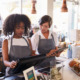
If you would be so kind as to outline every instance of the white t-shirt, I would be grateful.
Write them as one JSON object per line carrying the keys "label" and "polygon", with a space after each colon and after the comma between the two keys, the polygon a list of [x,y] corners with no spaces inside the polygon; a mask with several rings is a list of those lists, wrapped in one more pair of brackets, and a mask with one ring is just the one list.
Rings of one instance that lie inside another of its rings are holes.
{"label": "white t-shirt", "polygon": [[[45,39],[45,38],[41,31],[40,30],[34,34],[31,38],[32,48],[33,50],[37,50],[39,41],[39,34],[41,37],[41,39]],[[55,46],[58,46],[58,37],[56,33],[54,32],[49,31],[49,34],[48,39],[52,39],[51,33],[53,35],[55,43]]]}
{"label": "white t-shirt", "polygon": [[[27,42],[22,38],[16,39],[18,38],[13,38],[12,45],[19,46],[28,46]],[[11,38],[9,38],[8,41],[8,54],[10,52],[11,40]],[[28,42],[28,39],[27,40]]]}

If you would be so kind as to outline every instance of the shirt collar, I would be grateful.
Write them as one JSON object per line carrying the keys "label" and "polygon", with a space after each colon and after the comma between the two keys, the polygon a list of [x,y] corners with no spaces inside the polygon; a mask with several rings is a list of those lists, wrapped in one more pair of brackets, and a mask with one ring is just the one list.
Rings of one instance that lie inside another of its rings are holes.
{"label": "shirt collar", "polygon": [[[38,35],[44,36],[43,35],[40,29],[38,32]],[[49,30],[49,34],[48,38],[50,38],[52,32]]]}

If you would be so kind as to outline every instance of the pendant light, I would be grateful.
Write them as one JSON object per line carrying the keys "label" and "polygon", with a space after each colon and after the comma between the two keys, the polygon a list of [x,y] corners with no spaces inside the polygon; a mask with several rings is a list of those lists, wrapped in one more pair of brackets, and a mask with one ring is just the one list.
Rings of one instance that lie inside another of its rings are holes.
{"label": "pendant light", "polygon": [[63,0],[62,9],[61,7],[61,12],[68,12],[67,3],[66,5],[66,0]]}
{"label": "pendant light", "polygon": [[32,9],[31,13],[34,14],[36,14],[36,7],[35,9],[36,0],[32,0]]}

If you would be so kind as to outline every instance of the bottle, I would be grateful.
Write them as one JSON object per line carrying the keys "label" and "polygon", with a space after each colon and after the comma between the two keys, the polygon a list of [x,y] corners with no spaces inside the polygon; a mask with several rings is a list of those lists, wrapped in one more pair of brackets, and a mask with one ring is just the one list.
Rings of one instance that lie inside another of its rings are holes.
{"label": "bottle", "polygon": [[68,53],[68,58],[72,58],[72,53],[71,42],[68,46],[67,55]]}

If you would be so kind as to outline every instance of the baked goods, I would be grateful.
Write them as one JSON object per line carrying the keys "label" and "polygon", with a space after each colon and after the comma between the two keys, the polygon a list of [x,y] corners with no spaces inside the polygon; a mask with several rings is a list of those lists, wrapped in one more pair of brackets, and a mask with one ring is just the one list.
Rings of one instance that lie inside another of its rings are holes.
{"label": "baked goods", "polygon": [[74,66],[74,70],[77,72],[79,72],[79,63],[76,63]]}
{"label": "baked goods", "polygon": [[80,60],[71,60],[69,63],[69,65],[73,71],[79,75],[80,75]]}
{"label": "baked goods", "polygon": [[77,61],[73,60],[69,62],[69,66],[72,67],[77,63],[75,62]]}

